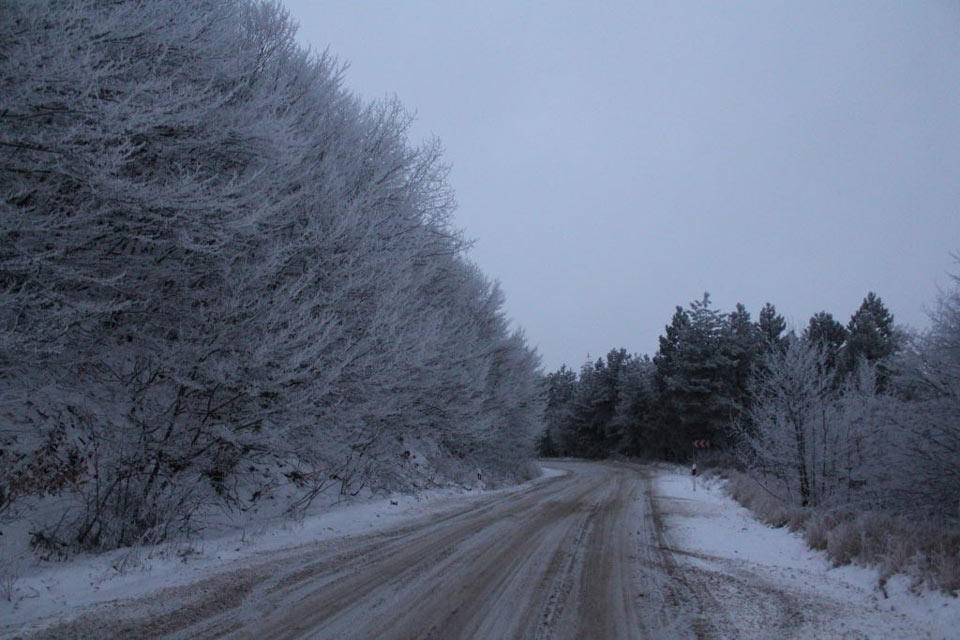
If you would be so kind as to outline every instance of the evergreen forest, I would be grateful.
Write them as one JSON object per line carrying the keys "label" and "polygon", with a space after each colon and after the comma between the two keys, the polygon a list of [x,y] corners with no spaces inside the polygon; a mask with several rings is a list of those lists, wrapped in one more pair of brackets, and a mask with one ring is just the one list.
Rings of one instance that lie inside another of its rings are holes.
{"label": "evergreen forest", "polygon": [[[767,303],[754,319],[742,303],[729,312],[715,308],[708,294],[674,311],[652,358],[617,348],[575,371],[565,366],[545,375],[544,431],[538,444],[542,455],[594,458],[634,457],[685,463],[699,461],[747,472],[782,504],[800,507],[871,508],[955,518],[960,500],[960,287],[960,279],[953,278],[954,289],[943,293],[931,315],[932,327],[923,333],[896,326],[893,315],[877,294],[869,292],[845,323],[824,310],[813,315],[800,331],[790,329],[773,304]],[[708,441],[709,449],[693,447],[694,441]]]}

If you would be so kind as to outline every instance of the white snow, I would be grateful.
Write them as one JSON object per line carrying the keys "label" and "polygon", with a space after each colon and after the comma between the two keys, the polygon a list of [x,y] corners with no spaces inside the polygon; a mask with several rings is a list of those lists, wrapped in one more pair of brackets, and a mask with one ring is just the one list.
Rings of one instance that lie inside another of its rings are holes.
{"label": "white snow", "polygon": [[39,564],[15,558],[3,559],[7,566],[20,562],[22,573],[15,583],[12,601],[0,600],[0,637],[15,636],[25,631],[35,630],[74,616],[86,607],[115,600],[141,597],[160,589],[188,584],[224,570],[228,565],[233,568],[261,554],[329,540],[337,537],[369,533],[384,529],[449,508],[452,503],[463,505],[486,496],[517,491],[528,485],[567,473],[556,469],[542,468],[541,476],[525,484],[491,491],[474,488],[452,487],[425,491],[415,495],[397,495],[341,505],[317,505],[313,514],[298,522],[280,518],[258,527],[187,542],[119,550],[97,555],[81,555],[64,562]]}
{"label": "white snow", "polygon": [[960,599],[937,592],[913,592],[906,576],[895,576],[886,583],[886,595],[878,588],[878,573],[875,569],[856,566],[833,567],[824,552],[810,549],[800,535],[783,528],[772,528],[757,521],[750,512],[725,493],[722,480],[698,478],[695,490],[688,470],[662,470],[654,483],[659,502],[667,507],[665,520],[669,545],[681,552],[678,556],[684,562],[714,572],[725,572],[742,577],[747,574],[759,575],[764,582],[787,593],[802,595],[806,602],[839,603],[843,618],[836,621],[845,627],[866,631],[869,637],[901,637],[897,631],[883,626],[890,616],[880,619],[873,612],[887,612],[935,638],[960,638]]}
{"label": "white snow", "polygon": [[[696,491],[686,470],[662,467],[654,482],[655,496],[664,516],[667,543],[679,563],[742,582],[745,575],[794,597],[803,607],[823,606],[824,612],[817,624],[801,628],[811,637],[838,636],[881,638],[903,637],[903,629],[919,629],[926,638],[960,638],[960,599],[935,592],[912,593],[908,579],[894,576],[886,585],[887,597],[877,588],[877,571],[860,567],[833,568],[823,552],[810,550],[799,535],[762,525],[723,491],[721,480],[699,481]],[[14,602],[0,602],[0,637],[11,637],[76,616],[90,605],[144,596],[163,588],[187,584],[253,560],[259,555],[350,535],[374,532],[499,493],[518,491],[529,484],[493,492],[451,487],[411,496],[395,496],[327,508],[298,522],[278,521],[272,525],[191,542],[76,557],[66,562],[28,566],[15,585]],[[719,588],[712,594],[730,611],[751,615],[745,604]],[[546,467],[534,484],[567,472]]]}

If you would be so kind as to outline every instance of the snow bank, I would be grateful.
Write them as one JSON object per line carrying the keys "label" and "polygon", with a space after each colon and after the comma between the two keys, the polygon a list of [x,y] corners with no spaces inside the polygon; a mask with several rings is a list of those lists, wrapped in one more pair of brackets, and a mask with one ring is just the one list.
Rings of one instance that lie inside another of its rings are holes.
{"label": "snow bank", "polygon": [[[662,469],[654,481],[655,497],[667,527],[668,543],[683,554],[684,561],[714,571],[721,567],[732,572],[751,572],[761,575],[764,581],[788,592],[808,594],[810,601],[833,601],[850,605],[844,609],[852,618],[866,611],[884,611],[906,619],[932,638],[960,638],[960,599],[937,592],[912,593],[908,578],[896,576],[888,581],[885,594],[878,589],[879,576],[877,570],[855,566],[832,567],[824,552],[810,549],[800,535],[762,524],[723,491],[723,480],[698,478],[695,489],[689,471],[673,467]],[[871,619],[847,619],[839,622],[873,630]],[[877,627],[868,637],[896,637],[893,631]]]}
{"label": "snow bank", "polygon": [[508,493],[565,473],[556,469],[541,467],[541,476],[521,485],[490,491],[478,488],[452,487],[425,491],[415,495],[396,495],[338,505],[315,506],[312,513],[299,522],[277,519],[267,524],[253,525],[230,533],[176,543],[112,551],[97,555],[79,555],[65,562],[38,564],[32,557],[4,558],[4,565],[18,564],[19,570],[11,602],[0,601],[0,637],[14,637],[26,629],[33,630],[76,615],[89,606],[122,599],[143,597],[159,589],[184,585],[239,566],[264,554],[331,540],[339,537],[369,533],[397,526],[448,508],[454,502],[461,504],[493,495]]}

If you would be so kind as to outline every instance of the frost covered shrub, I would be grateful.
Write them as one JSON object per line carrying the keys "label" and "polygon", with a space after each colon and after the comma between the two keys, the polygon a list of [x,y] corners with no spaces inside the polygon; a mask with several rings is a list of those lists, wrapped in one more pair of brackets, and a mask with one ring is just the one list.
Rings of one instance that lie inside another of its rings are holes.
{"label": "frost covered shrub", "polygon": [[850,564],[860,556],[863,548],[860,528],[855,521],[843,520],[827,532],[826,549],[828,555],[836,566]]}
{"label": "frost covered shrub", "polygon": [[904,561],[897,569],[913,576],[917,586],[922,585],[956,595],[960,587],[960,532],[957,528],[940,525],[919,525],[903,522],[911,534],[900,556]]}
{"label": "frost covered shrub", "polygon": [[786,527],[792,532],[800,532],[804,530],[812,514],[811,510],[807,509],[793,507],[789,509],[789,518]]}
{"label": "frost covered shrub", "polygon": [[97,549],[157,540],[201,526],[194,514],[209,508],[241,510],[284,486],[300,508],[333,484],[343,494],[398,484],[405,468],[398,436],[416,436],[439,443],[466,469],[483,466],[491,478],[521,476],[538,426],[537,357],[502,315],[502,294],[463,255],[466,244],[449,222],[454,205],[437,142],[413,148],[406,139],[410,118],[395,101],[365,105],[341,87],[342,67],[329,57],[309,55],[295,43],[295,28],[278,3],[239,0],[0,2],[0,147],[0,373],[0,517],[16,517],[17,504],[56,495],[70,499],[73,508],[44,515],[38,531],[53,544]]}
{"label": "frost covered shrub", "polygon": [[728,470],[726,487],[731,496],[740,503],[752,511],[764,523],[778,528],[786,526],[792,531],[798,531],[809,517],[809,511],[785,503],[765,490],[763,486],[750,476],[738,471]]}
{"label": "frost covered shrub", "polygon": [[915,519],[878,511],[857,512],[848,510],[813,512],[803,530],[804,538],[811,548],[825,550],[831,561],[838,566],[852,563],[877,567],[879,571],[879,582],[882,587],[892,575],[900,573],[912,576],[917,585],[921,584],[950,593],[955,593],[960,586],[960,533],[955,527],[919,522]]}
{"label": "frost covered shrub", "polygon": [[810,507],[794,517],[782,513],[777,504],[770,505],[740,480],[731,484],[732,495],[755,510],[760,519],[778,526],[786,517],[792,528],[802,526],[805,538],[812,548],[825,550],[836,565],[856,563],[880,568],[882,586],[893,573],[908,573],[916,582],[951,592],[956,591],[960,544],[957,540],[957,506],[960,502],[960,297],[960,277],[954,276],[954,289],[942,294],[931,316],[932,328],[922,335],[890,334],[899,351],[874,361],[853,362],[850,352],[847,367],[833,367],[829,350],[806,337],[790,339],[782,351],[770,354],[753,374],[749,423],[734,425],[742,456],[753,480],[786,503]]}
{"label": "frost covered shrub", "polygon": [[823,550],[827,549],[827,535],[829,531],[829,523],[825,514],[818,513],[814,513],[808,520],[803,532],[805,541],[812,549]]}
{"label": "frost covered shrub", "polygon": [[[900,518],[884,512],[868,511],[857,516],[855,520],[857,526],[861,533],[861,552],[858,560],[864,563],[879,565],[887,565],[893,568],[897,558],[902,557],[903,553],[897,541],[904,541],[908,544],[911,537],[916,535],[907,522]],[[901,565],[893,569],[898,571]]]}
{"label": "frost covered shrub", "polygon": [[927,555],[923,573],[926,584],[929,588],[933,588],[956,595],[960,592],[960,544],[955,533],[950,542],[944,544],[938,549],[934,550]]}

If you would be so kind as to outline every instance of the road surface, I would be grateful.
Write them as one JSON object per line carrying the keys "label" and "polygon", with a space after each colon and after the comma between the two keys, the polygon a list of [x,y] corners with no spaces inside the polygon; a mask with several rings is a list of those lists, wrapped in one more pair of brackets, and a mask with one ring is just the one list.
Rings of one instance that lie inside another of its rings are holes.
{"label": "road surface", "polygon": [[758,575],[702,570],[683,562],[683,551],[672,548],[663,525],[665,501],[656,496],[651,468],[627,463],[550,462],[565,475],[535,482],[517,491],[489,495],[392,529],[364,536],[352,536],[278,552],[191,585],[163,590],[148,598],[99,609],[43,632],[39,637],[226,638],[399,638],[590,638],[657,638],[806,637],[811,631],[830,632],[832,621],[817,621],[817,601],[775,588]]}

